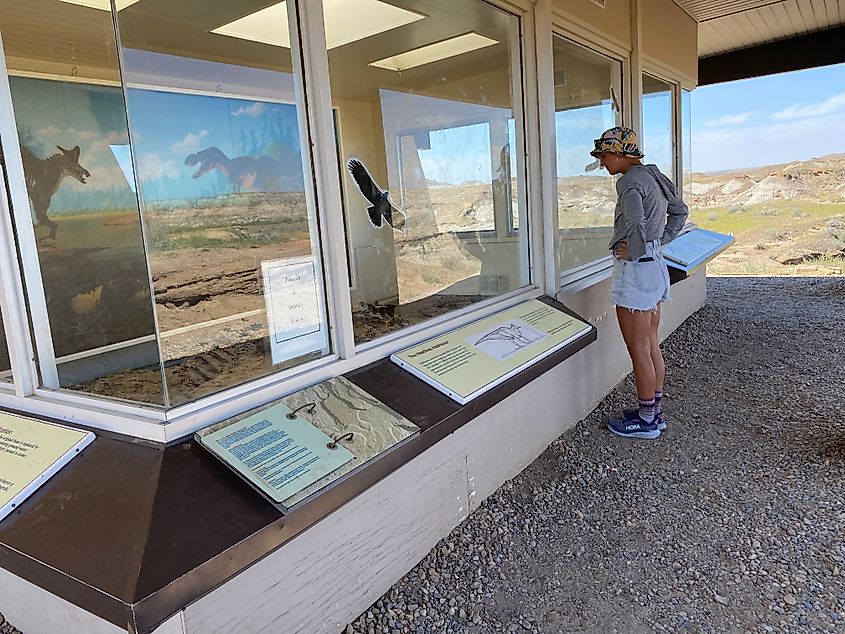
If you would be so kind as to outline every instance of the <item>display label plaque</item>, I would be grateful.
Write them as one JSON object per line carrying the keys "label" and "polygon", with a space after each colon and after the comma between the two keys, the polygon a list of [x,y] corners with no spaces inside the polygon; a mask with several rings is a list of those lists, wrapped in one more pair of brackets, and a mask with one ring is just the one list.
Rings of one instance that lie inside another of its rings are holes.
{"label": "display label plaque", "polygon": [[265,494],[276,504],[280,504],[355,458],[353,454],[286,406],[279,403],[255,414],[216,428],[211,433],[199,434],[198,441],[242,477]]}
{"label": "display label plaque", "polygon": [[391,356],[391,360],[460,403],[465,404],[526,367],[591,331],[591,325],[538,300],[532,300]]}
{"label": "display label plaque", "polygon": [[[265,412],[281,404],[283,412],[296,412],[296,416],[322,434],[319,441],[333,440],[339,449],[328,457],[335,459],[326,464],[321,478],[319,471],[309,472],[306,479],[297,480],[298,490],[278,502],[279,498],[296,488],[269,493],[267,487],[257,478],[242,477],[281,510],[285,512],[369,462],[398,447],[419,433],[420,428],[345,378],[340,375],[286,396],[258,410],[245,413],[231,420],[218,423],[198,432],[195,436],[201,445],[211,450],[214,455],[239,472],[232,462],[215,442],[209,442],[208,437],[220,438],[244,428],[233,426],[248,419],[252,421],[261,420]],[[317,442],[320,452],[325,444]],[[347,450],[352,457],[348,461]],[[340,455],[345,461],[341,465]]]}
{"label": "display label plaque", "polygon": [[325,349],[328,345],[327,326],[323,306],[320,279],[314,257],[304,257],[262,262],[262,275],[268,321],[272,364],[277,364],[313,352]]}
{"label": "display label plaque", "polygon": [[735,240],[732,236],[718,233],[700,228],[697,228],[681,235],[664,247],[663,253],[668,265],[689,272],[706,262],[710,260],[733,244]]}
{"label": "display label plaque", "polygon": [[4,413],[0,413],[0,520],[14,510],[32,493],[95,439],[93,433]]}

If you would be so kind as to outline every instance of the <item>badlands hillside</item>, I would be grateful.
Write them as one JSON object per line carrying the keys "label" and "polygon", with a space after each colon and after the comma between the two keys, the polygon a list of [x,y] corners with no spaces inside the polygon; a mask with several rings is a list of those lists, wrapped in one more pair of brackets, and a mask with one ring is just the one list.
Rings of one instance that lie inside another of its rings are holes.
{"label": "badlands hillside", "polygon": [[693,174],[689,188],[691,208],[728,207],[739,204],[750,205],[782,200],[801,200],[817,202],[845,202],[845,154],[836,154],[804,161],[712,174]]}
{"label": "badlands hillside", "polygon": [[736,236],[736,244],[712,263],[708,270],[712,273],[778,275],[835,275],[845,273],[845,154],[837,154],[809,160],[713,174],[693,174],[687,186],[687,199],[691,209],[691,219],[700,226]]}

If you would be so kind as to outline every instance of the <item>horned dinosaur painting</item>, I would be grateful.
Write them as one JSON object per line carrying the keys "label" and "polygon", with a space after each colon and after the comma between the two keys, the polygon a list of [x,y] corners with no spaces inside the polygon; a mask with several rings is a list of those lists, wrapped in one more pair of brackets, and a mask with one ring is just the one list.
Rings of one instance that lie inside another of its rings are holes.
{"label": "horned dinosaur painting", "polygon": [[59,152],[46,158],[39,158],[26,146],[21,144],[21,152],[28,195],[36,223],[48,227],[49,231],[49,238],[55,240],[57,231],[57,224],[49,218],[48,213],[52,197],[58,190],[63,180],[69,176],[75,179],[84,185],[92,174],[80,164],[80,149],[78,145],[70,150],[57,146]]}

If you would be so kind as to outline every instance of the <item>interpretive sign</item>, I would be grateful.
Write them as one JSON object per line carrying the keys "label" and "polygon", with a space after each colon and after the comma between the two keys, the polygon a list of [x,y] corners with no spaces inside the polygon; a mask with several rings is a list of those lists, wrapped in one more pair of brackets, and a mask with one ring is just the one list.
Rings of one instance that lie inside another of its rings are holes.
{"label": "interpretive sign", "polygon": [[700,228],[697,228],[681,235],[664,247],[663,255],[668,265],[689,272],[710,260],[733,244],[735,240],[732,236],[718,233]]}
{"label": "interpretive sign", "polygon": [[0,413],[0,520],[14,510],[30,495],[95,439],[93,433],[4,413]]}
{"label": "interpretive sign", "polygon": [[526,367],[590,332],[591,325],[539,300],[532,300],[390,356],[391,360],[460,403],[465,404]]}
{"label": "interpretive sign", "polygon": [[197,434],[198,442],[212,452],[239,475],[266,495],[276,504],[282,505],[289,498],[342,466],[354,458],[353,454],[285,405],[278,403],[259,412],[236,421],[215,426]]}
{"label": "interpretive sign", "polygon": [[[403,417],[343,377],[335,377],[284,397],[263,408],[214,425],[197,433],[197,440],[285,512],[297,504],[371,460],[399,446],[419,433],[419,427]],[[288,455],[297,459],[282,463]],[[310,451],[296,454],[303,447]],[[287,436],[278,436],[277,431],[285,432]]]}
{"label": "interpretive sign", "polygon": [[274,365],[309,353],[325,349],[328,344],[328,333],[317,266],[312,256],[262,262],[262,274],[270,340],[271,358]]}

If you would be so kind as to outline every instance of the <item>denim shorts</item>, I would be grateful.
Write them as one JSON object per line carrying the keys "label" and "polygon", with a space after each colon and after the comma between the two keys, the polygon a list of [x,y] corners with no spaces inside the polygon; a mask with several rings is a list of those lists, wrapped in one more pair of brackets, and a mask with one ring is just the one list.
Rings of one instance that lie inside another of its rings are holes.
{"label": "denim shorts", "polygon": [[648,311],[655,309],[658,303],[669,300],[669,276],[667,267],[663,258],[659,241],[647,242],[645,254],[636,261],[620,260],[614,256],[613,261],[611,293],[611,303],[631,310]]}

